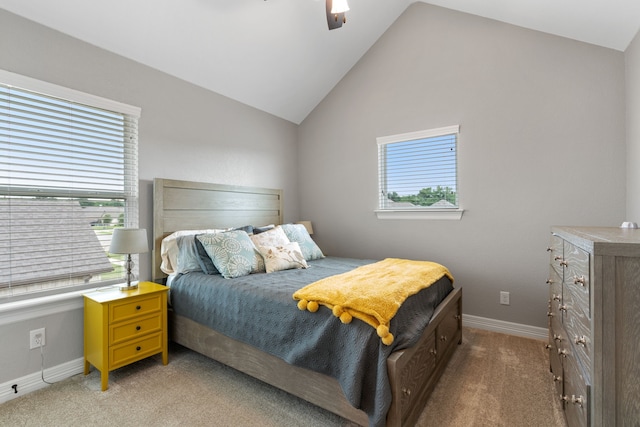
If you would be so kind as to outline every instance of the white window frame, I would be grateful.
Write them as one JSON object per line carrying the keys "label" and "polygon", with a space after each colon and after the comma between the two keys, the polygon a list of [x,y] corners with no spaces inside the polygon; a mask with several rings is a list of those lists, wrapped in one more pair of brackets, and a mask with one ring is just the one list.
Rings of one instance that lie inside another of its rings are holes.
{"label": "white window frame", "polygon": [[[387,136],[377,138],[378,152],[378,189],[377,191],[378,207],[375,211],[378,219],[412,219],[453,220],[461,220],[464,210],[461,208],[459,196],[457,164],[458,160],[459,125],[438,128]],[[456,207],[422,207],[396,208],[383,206],[383,200],[382,195],[386,193],[386,169],[385,146],[388,144],[398,143],[430,138],[452,134],[456,134],[456,190],[458,203]]]}
{"label": "white window frame", "polygon": [[[11,86],[33,92],[37,92],[50,97],[59,98],[71,102],[109,111],[128,116],[135,120],[139,119],[141,112],[140,108],[50,83],[24,76],[0,69],[0,81],[5,85]],[[134,142],[135,153],[125,155],[125,167],[127,171],[125,175],[125,227],[137,228],[138,224],[139,186],[138,178],[137,135]],[[121,282],[123,280],[111,280],[109,281],[95,282],[82,286],[64,286],[52,288],[44,292],[18,291],[14,296],[3,294],[0,298],[0,303],[14,301],[20,299],[36,299],[45,295],[77,292],[79,290]],[[20,287],[26,285],[18,285],[16,289]],[[38,285],[33,288],[38,290]],[[137,274],[137,262],[135,268]]]}

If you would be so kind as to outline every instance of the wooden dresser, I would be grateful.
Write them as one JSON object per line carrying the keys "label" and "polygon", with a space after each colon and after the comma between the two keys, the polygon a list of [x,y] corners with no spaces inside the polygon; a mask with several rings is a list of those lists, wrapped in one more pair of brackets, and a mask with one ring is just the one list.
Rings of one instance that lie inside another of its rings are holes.
{"label": "wooden dresser", "polygon": [[549,342],[551,371],[558,397],[562,402],[568,426],[637,426],[640,421],[640,229],[589,227],[552,227],[551,234],[549,279]]}

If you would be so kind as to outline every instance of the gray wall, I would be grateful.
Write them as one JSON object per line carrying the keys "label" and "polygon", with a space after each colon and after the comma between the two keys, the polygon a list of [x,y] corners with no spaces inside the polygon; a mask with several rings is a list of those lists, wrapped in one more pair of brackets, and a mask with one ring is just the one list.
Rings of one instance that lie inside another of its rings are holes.
{"label": "gray wall", "polygon": [[[114,100],[141,107],[139,160],[141,185],[140,226],[148,229],[150,234],[152,227],[152,179],[156,177],[278,188],[284,189],[285,219],[292,222],[299,219],[297,177],[297,125],[288,122],[72,38],[4,11],[0,9],[0,68],[16,73]],[[43,326],[47,327],[46,366],[52,366],[82,357],[82,309],[71,312],[5,325],[0,321],[0,383],[38,371],[40,367],[40,355],[38,350],[28,350],[28,331]],[[150,253],[140,260],[141,279],[150,279]]]}
{"label": "gray wall", "polygon": [[[421,3],[412,4],[300,126],[299,151],[300,196],[302,216],[314,222],[314,238],[327,254],[374,258],[399,257],[433,260],[447,265],[464,293],[464,313],[546,328],[548,260],[546,250],[550,225],[618,225],[625,217],[625,150],[624,57],[623,53]],[[377,154],[376,137],[459,124],[459,196],[465,212],[461,221],[410,220],[377,220],[374,211],[377,201]],[[500,290],[511,292],[511,306],[499,305]]]}
{"label": "gray wall", "polygon": [[640,168],[637,166],[640,161],[640,31],[625,52],[626,70],[626,104],[627,156],[627,220],[640,223]]}
{"label": "gray wall", "polygon": [[[141,107],[140,140],[141,226],[151,229],[151,179],[159,177],[285,188],[285,220],[313,219],[316,239],[327,254],[377,258],[392,256],[434,260],[448,265],[465,293],[464,313],[545,327],[548,229],[552,224],[617,225],[625,218],[625,187],[624,54],[420,3],[409,8],[300,127],[189,84],[0,10],[0,68]],[[379,221],[375,217],[377,186],[375,137],[460,123],[460,194],[465,213],[462,221]],[[28,349],[28,330],[47,326],[47,367],[82,357],[81,308],[0,327],[0,383],[39,371],[39,352]],[[629,112],[639,115],[638,40],[627,53],[628,82],[634,94],[629,101]],[[638,124],[629,125],[630,145],[640,149]],[[511,306],[498,305],[498,290],[511,291]],[[142,257],[142,279],[150,277],[149,257]],[[629,214],[640,222],[640,199],[629,197],[639,208]]]}

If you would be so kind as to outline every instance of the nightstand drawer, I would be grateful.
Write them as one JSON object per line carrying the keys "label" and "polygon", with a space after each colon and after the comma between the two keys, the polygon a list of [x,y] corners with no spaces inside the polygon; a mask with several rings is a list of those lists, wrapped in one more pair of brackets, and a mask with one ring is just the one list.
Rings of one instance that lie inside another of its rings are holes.
{"label": "nightstand drawer", "polygon": [[125,320],[161,310],[162,306],[162,299],[160,293],[146,298],[137,298],[133,300],[129,299],[123,301],[110,304],[109,315],[109,322],[111,323]]}
{"label": "nightstand drawer", "polygon": [[109,361],[110,370],[120,367],[155,354],[161,352],[163,348],[162,343],[162,333],[159,332],[141,339],[129,342],[116,346],[110,348]]}
{"label": "nightstand drawer", "polygon": [[133,321],[126,323],[120,323],[110,326],[110,335],[109,345],[114,345],[136,337],[145,335],[149,333],[160,331],[162,330],[162,317],[160,313],[156,313],[146,317],[137,318]]}

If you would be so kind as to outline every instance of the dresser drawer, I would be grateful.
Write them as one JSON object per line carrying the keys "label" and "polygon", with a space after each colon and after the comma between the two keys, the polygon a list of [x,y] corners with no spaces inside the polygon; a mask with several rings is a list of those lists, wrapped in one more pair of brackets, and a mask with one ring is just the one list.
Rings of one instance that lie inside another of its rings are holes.
{"label": "dresser drawer", "polygon": [[112,370],[160,352],[163,350],[162,339],[162,333],[159,332],[154,334],[146,336],[140,339],[129,341],[119,345],[115,346],[109,348],[109,369]]}
{"label": "dresser drawer", "polygon": [[445,355],[447,351],[450,347],[455,346],[457,342],[456,339],[459,335],[460,328],[459,327],[460,324],[459,317],[456,305],[448,311],[441,322],[436,329],[436,347],[438,360]]}
{"label": "dresser drawer", "polygon": [[163,319],[160,312],[145,317],[137,318],[133,321],[122,323],[122,322],[110,325],[109,345],[114,345],[136,337],[145,335],[154,332],[161,331],[163,326],[162,321]]}
{"label": "dresser drawer", "polygon": [[549,275],[547,282],[549,286],[549,293],[551,302],[555,302],[556,307],[562,299],[562,279],[553,268],[550,268]]}
{"label": "dresser drawer", "polygon": [[156,312],[162,310],[162,299],[160,293],[152,296],[144,298],[131,298],[110,304],[109,311],[109,323],[127,320],[134,317],[142,316],[148,313]]}
{"label": "dresser drawer", "polygon": [[556,388],[557,395],[560,396],[563,391],[563,370],[561,358],[558,352],[558,345],[564,345],[563,341],[566,341],[566,335],[556,319],[552,319],[551,326],[549,330],[549,346],[550,350],[549,355],[552,378]]}
{"label": "dresser drawer", "polygon": [[564,249],[565,270],[564,281],[564,286],[574,297],[574,301],[585,313],[587,317],[591,318],[590,297],[590,258],[588,253],[570,243],[566,243]]}
{"label": "dresser drawer", "polygon": [[399,372],[400,382],[396,384],[397,389],[393,392],[400,403],[402,414],[408,414],[407,409],[413,407],[415,400],[421,398],[421,394],[417,392],[426,381],[434,382],[433,375],[436,365],[436,342],[435,335],[431,334],[420,349],[416,353],[420,355],[419,359],[415,359],[415,363],[409,363],[404,366],[401,372]]}
{"label": "dresser drawer", "polygon": [[551,236],[550,246],[548,248],[550,259],[550,264],[552,267],[560,277],[563,277],[563,266],[560,264],[563,260],[563,239],[553,233]]}
{"label": "dresser drawer", "polygon": [[565,403],[565,410],[568,426],[590,426],[590,420],[589,402],[590,398],[590,384],[585,377],[581,366],[573,357],[567,357],[564,361],[565,370],[564,377],[564,390],[563,399]]}
{"label": "dresser drawer", "polygon": [[591,366],[592,349],[590,320],[580,306],[571,292],[567,292],[563,301],[565,309],[563,316],[563,325],[567,335],[567,341],[570,341],[573,348],[573,353],[581,362],[586,367]]}

